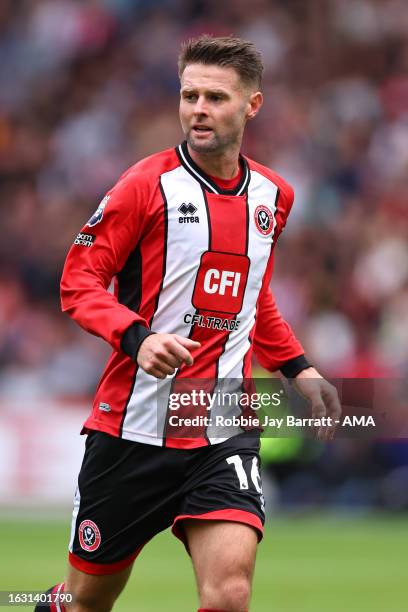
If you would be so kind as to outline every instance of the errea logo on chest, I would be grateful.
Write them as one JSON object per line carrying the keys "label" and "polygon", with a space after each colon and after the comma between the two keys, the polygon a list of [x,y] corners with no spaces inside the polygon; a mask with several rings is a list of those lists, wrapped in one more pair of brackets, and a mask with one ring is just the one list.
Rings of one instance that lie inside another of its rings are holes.
{"label": "errea logo on chest", "polygon": [[195,215],[197,208],[195,205],[191,203],[183,203],[178,207],[178,211],[183,215],[179,217],[179,223],[199,223],[199,217]]}

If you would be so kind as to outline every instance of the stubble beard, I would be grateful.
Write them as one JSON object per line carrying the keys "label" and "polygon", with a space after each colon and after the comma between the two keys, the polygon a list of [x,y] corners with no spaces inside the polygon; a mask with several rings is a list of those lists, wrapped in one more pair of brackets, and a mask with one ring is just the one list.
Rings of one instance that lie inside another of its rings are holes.
{"label": "stubble beard", "polygon": [[195,138],[191,131],[189,131],[186,137],[188,143],[191,149],[198,153],[212,153],[217,152],[222,148],[218,138],[213,132],[211,137],[208,141],[202,142]]}
{"label": "stubble beard", "polygon": [[237,143],[237,134],[232,134],[228,137],[221,138],[213,132],[212,137],[207,141],[201,142],[195,139],[191,131],[189,131],[186,136],[187,141],[192,150],[198,153],[221,153],[230,147]]}

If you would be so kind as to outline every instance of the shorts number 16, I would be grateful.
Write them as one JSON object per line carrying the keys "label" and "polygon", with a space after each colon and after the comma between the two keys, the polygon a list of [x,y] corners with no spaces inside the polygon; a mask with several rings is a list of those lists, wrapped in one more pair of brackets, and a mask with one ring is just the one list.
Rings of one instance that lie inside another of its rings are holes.
{"label": "shorts number 16", "polygon": [[[227,463],[234,466],[239,482],[240,490],[247,490],[249,487],[248,478],[244,468],[242,459],[241,459],[240,455],[232,455],[226,459]],[[262,493],[261,480],[258,465],[258,461],[257,457],[253,457],[251,471],[250,476],[255,488],[258,493]]]}

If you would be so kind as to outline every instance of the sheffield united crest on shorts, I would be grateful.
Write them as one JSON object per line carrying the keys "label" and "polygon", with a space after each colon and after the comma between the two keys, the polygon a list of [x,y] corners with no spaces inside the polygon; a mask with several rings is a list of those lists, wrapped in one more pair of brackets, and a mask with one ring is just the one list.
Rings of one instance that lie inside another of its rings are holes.
{"label": "sheffield united crest on shorts", "polygon": [[258,205],[255,211],[254,217],[257,229],[264,235],[269,235],[272,231],[274,226],[273,219],[273,215],[271,211],[267,206],[263,205]]}
{"label": "sheffield united crest on shorts", "polygon": [[79,540],[81,548],[88,552],[92,552],[99,548],[101,541],[101,537],[99,529],[95,523],[91,520],[85,520],[80,523],[78,531],[79,535]]}
{"label": "sheffield united crest on shorts", "polygon": [[102,200],[99,205],[97,209],[90,219],[89,220],[86,225],[90,227],[94,226],[98,223],[102,221],[104,210],[110,198],[110,195],[106,195]]}

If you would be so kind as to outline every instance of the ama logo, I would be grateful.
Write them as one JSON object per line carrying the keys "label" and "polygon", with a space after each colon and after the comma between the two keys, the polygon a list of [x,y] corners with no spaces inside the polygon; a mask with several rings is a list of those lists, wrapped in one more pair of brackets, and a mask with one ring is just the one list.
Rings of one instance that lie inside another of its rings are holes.
{"label": "ama logo", "polygon": [[90,219],[86,225],[90,227],[92,227],[101,222],[103,217],[104,211],[105,208],[110,198],[110,195],[106,195],[102,200],[99,205],[97,209]]}

